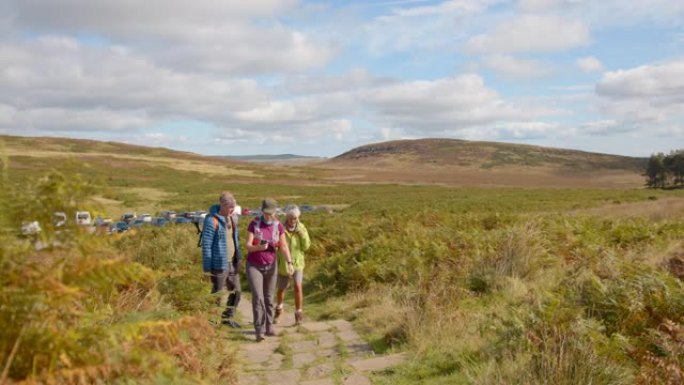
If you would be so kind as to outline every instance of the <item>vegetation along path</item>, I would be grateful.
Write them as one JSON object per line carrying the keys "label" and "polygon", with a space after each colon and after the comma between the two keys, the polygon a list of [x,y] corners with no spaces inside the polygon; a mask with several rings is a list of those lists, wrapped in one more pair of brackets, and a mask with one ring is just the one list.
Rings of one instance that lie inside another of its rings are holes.
{"label": "vegetation along path", "polygon": [[[244,322],[241,331],[247,342],[241,346],[239,384],[246,385],[370,385],[369,372],[383,370],[403,362],[406,357],[402,354],[397,354],[382,356],[375,356],[368,344],[364,342],[354,330],[351,323],[345,320],[330,320],[322,322],[303,322],[300,326],[295,325],[293,312],[286,312],[278,325],[278,337],[268,337],[263,341],[256,343],[252,322]],[[238,309],[243,321],[252,320],[251,298],[243,298]]]}

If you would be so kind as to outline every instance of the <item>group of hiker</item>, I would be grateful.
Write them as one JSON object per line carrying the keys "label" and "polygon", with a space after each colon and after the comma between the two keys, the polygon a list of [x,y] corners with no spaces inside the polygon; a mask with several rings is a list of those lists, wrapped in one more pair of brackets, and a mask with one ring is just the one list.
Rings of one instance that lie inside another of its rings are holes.
{"label": "group of hiker", "polygon": [[[310,246],[311,242],[305,225],[299,221],[301,213],[297,205],[287,205],[284,210],[286,221],[284,225],[278,220],[276,213],[278,202],[270,197],[262,201],[260,216],[253,219],[249,225],[245,247],[247,251],[246,266],[246,273],[252,296],[252,308],[256,342],[262,341],[264,336],[277,336],[275,327],[283,313],[285,291],[292,280],[294,284],[295,324],[301,323],[303,318],[303,293],[302,289],[304,262],[304,253]],[[226,308],[222,313],[222,323],[235,328],[240,328],[234,317],[241,295],[239,270],[242,257],[240,249],[238,229],[238,216],[235,212],[236,200],[231,192],[225,191],[219,195],[219,204],[213,205],[204,220],[201,236],[203,271],[210,276],[212,285],[211,293],[217,294],[219,305],[224,288],[230,293],[226,302]]]}

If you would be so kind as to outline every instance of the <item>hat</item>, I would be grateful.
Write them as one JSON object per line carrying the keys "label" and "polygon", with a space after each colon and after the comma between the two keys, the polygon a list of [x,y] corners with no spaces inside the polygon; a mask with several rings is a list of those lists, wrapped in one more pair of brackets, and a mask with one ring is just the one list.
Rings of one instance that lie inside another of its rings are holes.
{"label": "hat", "polygon": [[275,213],[278,206],[278,204],[276,200],[272,198],[267,198],[262,201],[262,204],[261,209],[263,213],[268,214],[273,214]]}

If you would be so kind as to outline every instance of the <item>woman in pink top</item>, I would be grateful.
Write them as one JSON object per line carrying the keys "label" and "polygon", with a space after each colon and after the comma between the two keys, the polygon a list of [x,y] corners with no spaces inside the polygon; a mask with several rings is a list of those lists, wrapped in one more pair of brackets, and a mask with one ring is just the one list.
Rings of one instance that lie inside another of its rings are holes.
{"label": "woman in pink top", "polygon": [[288,271],[293,271],[292,260],[285,237],[284,226],[276,219],[277,202],[271,198],[265,198],[262,203],[262,215],[251,222],[248,227],[248,234],[246,242],[247,256],[247,276],[252,295],[252,303],[256,341],[261,341],[266,336],[276,336],[274,325],[274,296],[276,288],[277,272],[277,262],[276,253],[279,248],[285,254]]}

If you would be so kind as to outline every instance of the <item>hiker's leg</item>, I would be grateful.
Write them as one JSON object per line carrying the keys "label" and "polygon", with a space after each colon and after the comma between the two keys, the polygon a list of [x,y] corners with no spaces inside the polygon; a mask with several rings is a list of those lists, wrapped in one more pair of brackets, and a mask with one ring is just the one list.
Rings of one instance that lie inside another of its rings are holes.
{"label": "hiker's leg", "polygon": [[270,328],[274,320],[274,300],[277,277],[277,271],[276,262],[266,267],[263,273],[263,295],[266,313],[265,319],[267,330]]}
{"label": "hiker's leg", "polygon": [[287,289],[289,282],[289,277],[287,276],[278,275],[276,285],[277,290],[276,297],[276,304],[274,316],[274,323],[277,324],[283,312],[284,304],[284,300],[285,290]]}
{"label": "hiker's leg", "polygon": [[216,304],[219,305],[223,302],[222,300],[223,290],[226,286],[226,277],[227,275],[225,271],[221,270],[211,270],[211,276],[210,274],[212,285],[211,293],[216,295]]}
{"label": "hiker's leg", "polygon": [[248,263],[247,266],[247,274],[252,296],[252,306],[254,327],[257,338],[261,337],[265,333],[266,315],[266,309],[264,299],[264,279],[262,271],[257,267],[253,266]]}
{"label": "hiker's leg", "polygon": [[294,290],[295,310],[301,312],[303,307],[303,270],[296,270],[293,276],[294,285]]}
{"label": "hiker's leg", "polygon": [[288,288],[289,284],[289,277],[287,276],[278,275],[276,285],[277,289],[276,298],[276,302],[277,306],[279,306],[283,304],[284,300],[285,290]]}
{"label": "hiker's leg", "polygon": [[231,267],[231,268],[227,276],[226,283],[227,290],[231,292],[228,298],[226,303],[225,318],[231,318],[234,316],[241,297],[241,291],[240,278],[239,273],[235,270]]}

